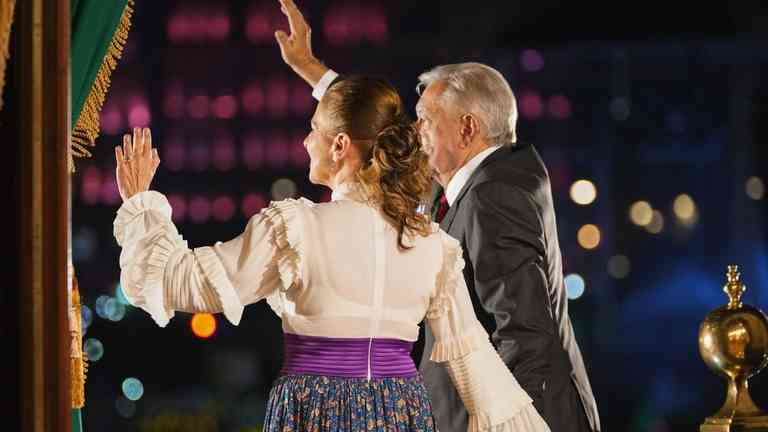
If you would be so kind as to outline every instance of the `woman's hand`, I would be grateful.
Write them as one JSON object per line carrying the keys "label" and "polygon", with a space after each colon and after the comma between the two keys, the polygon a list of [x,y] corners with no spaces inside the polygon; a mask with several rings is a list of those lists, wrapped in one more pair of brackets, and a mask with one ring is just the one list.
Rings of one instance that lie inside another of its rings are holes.
{"label": "woman's hand", "polygon": [[152,148],[150,128],[134,128],[132,138],[130,134],[123,135],[123,146],[116,146],[115,150],[116,162],[116,176],[118,188],[121,197],[124,202],[134,195],[148,190],[160,161],[157,150]]}
{"label": "woman's hand", "polygon": [[314,87],[328,69],[313,55],[311,47],[311,29],[293,0],[279,0],[281,10],[286,16],[288,20],[291,34],[287,35],[284,31],[280,30],[274,33],[280,48],[282,58],[293,70],[312,86]]}

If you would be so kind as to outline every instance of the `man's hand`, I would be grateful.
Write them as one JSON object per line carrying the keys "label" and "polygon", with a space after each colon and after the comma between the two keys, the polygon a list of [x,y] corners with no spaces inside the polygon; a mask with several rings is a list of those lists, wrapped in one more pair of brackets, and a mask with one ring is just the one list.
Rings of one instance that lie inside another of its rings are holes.
{"label": "man's hand", "polygon": [[279,0],[281,10],[287,17],[291,33],[289,36],[282,29],[274,33],[279,45],[283,60],[299,75],[312,86],[314,87],[328,69],[313,55],[311,47],[311,29],[295,4],[293,0]]}

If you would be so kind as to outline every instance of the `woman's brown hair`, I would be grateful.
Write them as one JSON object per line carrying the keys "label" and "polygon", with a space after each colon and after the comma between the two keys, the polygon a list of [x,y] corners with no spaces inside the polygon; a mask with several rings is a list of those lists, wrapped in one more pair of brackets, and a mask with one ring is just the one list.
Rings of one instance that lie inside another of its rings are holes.
{"label": "woman's brown hair", "polygon": [[431,231],[431,225],[427,216],[419,213],[418,208],[430,195],[432,183],[427,156],[421,151],[418,132],[405,113],[402,101],[397,91],[385,81],[371,77],[353,76],[333,84],[324,96],[329,120],[336,132],[343,132],[348,134],[363,156],[363,164],[357,176],[368,198],[379,204],[385,216],[398,229],[398,246],[402,249],[409,249],[403,241],[404,237],[416,234],[427,236]]}

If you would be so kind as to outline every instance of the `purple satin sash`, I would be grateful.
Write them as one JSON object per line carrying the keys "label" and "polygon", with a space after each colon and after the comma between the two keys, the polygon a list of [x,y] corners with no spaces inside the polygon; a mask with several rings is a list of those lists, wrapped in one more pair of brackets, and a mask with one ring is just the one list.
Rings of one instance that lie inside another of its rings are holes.
{"label": "purple satin sash", "polygon": [[412,377],[417,375],[416,367],[410,355],[414,343],[396,339],[335,338],[297,335],[284,333],[285,359],[281,374],[286,375],[317,375],[356,378],[364,378],[368,377],[369,357],[371,378],[400,377]]}

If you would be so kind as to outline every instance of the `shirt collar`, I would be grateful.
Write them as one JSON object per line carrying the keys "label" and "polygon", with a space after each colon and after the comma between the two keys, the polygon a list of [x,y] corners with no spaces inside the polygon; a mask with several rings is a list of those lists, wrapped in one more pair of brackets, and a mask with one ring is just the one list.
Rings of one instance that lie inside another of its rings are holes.
{"label": "shirt collar", "polygon": [[347,182],[339,185],[332,191],[331,198],[332,201],[347,200],[360,201],[364,201],[364,196],[361,185],[355,182]]}
{"label": "shirt collar", "polygon": [[449,182],[445,190],[445,195],[449,205],[452,206],[462,189],[473,173],[483,161],[495,151],[499,149],[502,145],[496,145],[486,149],[476,155],[456,172]]}

